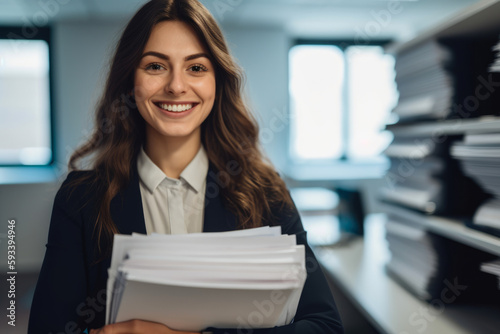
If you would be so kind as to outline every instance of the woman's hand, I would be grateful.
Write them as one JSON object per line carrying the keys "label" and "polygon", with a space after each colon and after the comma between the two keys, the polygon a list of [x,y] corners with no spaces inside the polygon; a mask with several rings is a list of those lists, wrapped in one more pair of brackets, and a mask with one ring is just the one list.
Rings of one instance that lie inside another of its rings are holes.
{"label": "woman's hand", "polygon": [[185,332],[172,330],[163,324],[152,322],[140,320],[129,320],[131,321],[122,322],[108,325],[103,327],[99,329],[92,329],[89,334],[199,334],[199,332]]}

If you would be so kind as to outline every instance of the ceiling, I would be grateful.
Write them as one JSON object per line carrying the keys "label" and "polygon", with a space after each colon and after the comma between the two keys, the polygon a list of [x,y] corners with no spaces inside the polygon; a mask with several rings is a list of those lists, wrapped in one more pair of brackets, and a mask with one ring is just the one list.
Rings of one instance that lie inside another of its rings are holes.
{"label": "ceiling", "polygon": [[[477,1],[478,0],[414,0],[398,1],[376,0],[201,0],[211,11],[219,22],[224,26],[281,26],[292,35],[298,37],[362,38],[377,39],[391,38],[400,39],[410,38],[421,30],[436,24]],[[77,20],[126,20],[146,1],[142,0],[0,0],[0,25],[19,24],[44,25],[47,21],[54,22]]]}

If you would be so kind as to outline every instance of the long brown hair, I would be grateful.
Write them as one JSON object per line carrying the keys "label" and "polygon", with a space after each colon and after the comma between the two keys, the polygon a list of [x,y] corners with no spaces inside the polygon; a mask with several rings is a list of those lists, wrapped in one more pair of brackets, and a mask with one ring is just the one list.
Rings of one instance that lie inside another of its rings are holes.
{"label": "long brown hair", "polygon": [[[166,20],[176,20],[184,22],[192,27],[209,52],[216,71],[216,96],[213,109],[201,126],[201,139],[210,161],[220,173],[226,176],[220,190],[224,204],[238,217],[239,229],[261,226],[263,221],[271,221],[273,207],[292,207],[292,202],[284,182],[261,152],[258,142],[258,125],[243,101],[241,94],[243,75],[230,54],[223,34],[209,11],[196,0],[152,0],[144,5],[128,23],[118,43],[111,65],[104,92],[96,110],[94,133],[87,142],[75,151],[68,162],[70,170],[77,169],[76,164],[81,158],[92,155],[94,173],[82,175],[73,185],[89,181],[96,185],[99,207],[95,229],[99,242],[102,236],[111,239],[114,234],[119,232],[110,215],[110,203],[114,196],[128,185],[139,151],[145,140],[145,123],[138,111],[133,97],[134,73],[154,25]],[[229,169],[231,173],[223,173]]]}

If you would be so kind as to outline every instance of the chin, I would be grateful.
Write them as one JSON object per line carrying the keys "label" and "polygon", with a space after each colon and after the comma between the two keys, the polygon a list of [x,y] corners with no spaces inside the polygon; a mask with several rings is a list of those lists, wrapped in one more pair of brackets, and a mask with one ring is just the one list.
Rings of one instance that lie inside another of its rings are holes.
{"label": "chin", "polygon": [[197,131],[195,131],[192,129],[170,129],[159,132],[161,135],[167,138],[171,137],[174,138],[186,138],[192,136]]}

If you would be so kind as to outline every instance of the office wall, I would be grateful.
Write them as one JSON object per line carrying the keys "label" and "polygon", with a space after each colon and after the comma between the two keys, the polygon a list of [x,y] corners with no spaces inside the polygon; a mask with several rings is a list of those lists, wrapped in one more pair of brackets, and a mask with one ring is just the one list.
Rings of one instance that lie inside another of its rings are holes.
{"label": "office wall", "polygon": [[107,71],[107,65],[122,28],[124,22],[115,22],[107,23],[99,21],[85,21],[79,22],[57,23],[54,28],[55,62],[56,147],[58,163],[65,165],[71,153],[82,141],[88,137],[93,125],[93,111],[96,103],[102,91],[102,87]]}
{"label": "office wall", "polygon": [[232,52],[245,72],[247,80],[246,90],[248,95],[248,100],[260,124],[261,140],[264,150],[278,169],[282,171],[286,168],[288,147],[287,143],[289,134],[288,129],[289,122],[288,111],[288,51],[291,42],[289,37],[281,28],[267,27],[224,27],[225,32]]}
{"label": "office wall", "polygon": [[[39,269],[44,254],[52,202],[58,187],[54,184],[49,184],[32,184],[10,185],[0,185],[0,212],[1,216],[0,233],[5,234],[7,231],[8,220],[15,219],[16,265],[16,269],[20,275],[30,271],[35,271]],[[0,243],[2,249],[1,254],[7,254],[7,239],[3,236]],[[7,260],[4,258],[0,266],[3,273],[7,272]]]}

